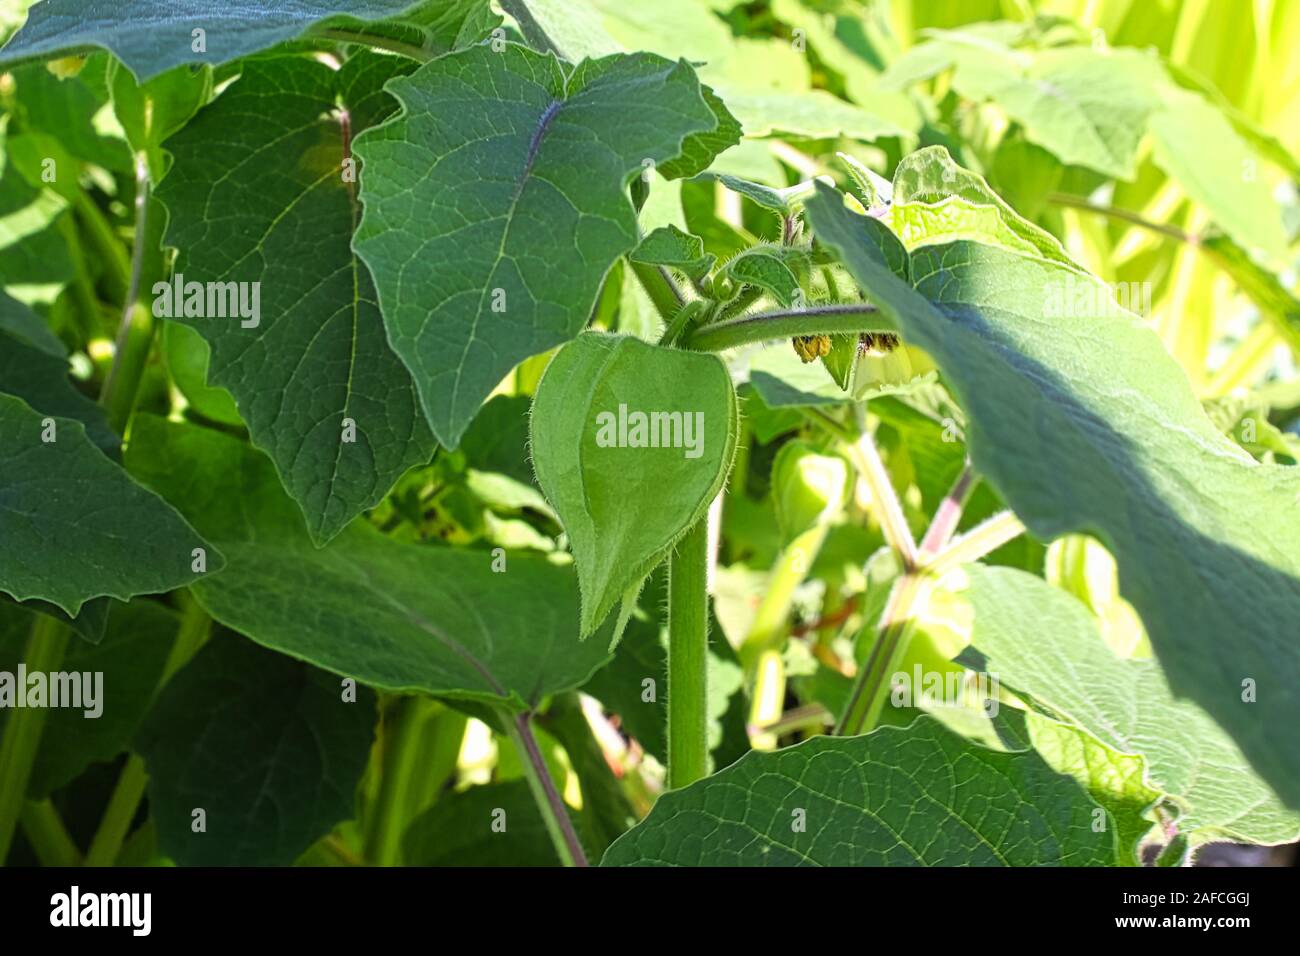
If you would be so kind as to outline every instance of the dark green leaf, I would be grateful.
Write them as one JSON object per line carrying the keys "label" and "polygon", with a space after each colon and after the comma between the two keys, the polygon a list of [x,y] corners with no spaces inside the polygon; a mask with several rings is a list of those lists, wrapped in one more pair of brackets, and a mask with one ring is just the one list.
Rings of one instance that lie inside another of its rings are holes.
{"label": "dark green leaf", "polygon": [[350,132],[374,124],[397,107],[381,84],[414,65],[400,58],[364,53],[351,57],[339,72],[308,59],[275,58],[248,63],[240,79],[166,144],[177,164],[157,192],[172,213],[166,242],[179,248],[178,270],[186,284],[240,283],[240,295],[258,290],[261,312],[255,321],[210,290],[198,317],[173,294],[169,316],[199,331],[211,346],[210,383],[230,391],[256,445],[270,453],[289,492],[301,506],[314,539],[325,543],[361,511],[378,503],[405,470],[428,460],[435,445],[419,408],[411,377],[388,344],[369,272],[349,246],[358,215],[355,170],[346,165]]}
{"label": "dark green leaf", "polygon": [[454,448],[484,399],[517,362],[574,337],[587,322],[610,265],[636,245],[636,217],[625,186],[646,160],[658,165],[681,155],[686,138],[716,129],[718,122],[691,67],[650,55],[616,56],[582,63],[570,72],[553,58],[510,44],[501,53],[481,46],[435,60],[389,87],[405,108],[394,120],[362,135],[355,145],[366,166],[362,192],[365,209],[354,245],[374,274],[390,342],[414,375],[426,416],[440,442]]}
{"label": "dark green leaf", "polygon": [[5,467],[0,473],[0,588],[19,600],[44,599],[72,616],[90,599],[108,595],[124,601],[137,594],[161,592],[196,582],[194,549],[206,549],[206,571],[217,571],[224,561],[169,505],[134,482],[90,442],[80,422],[42,415],[19,399],[0,393],[0,446],[5,449]]}
{"label": "dark green leaf", "polygon": [[230,0],[217,16],[205,0],[122,0],[109,12],[92,0],[45,0],[31,8],[27,23],[0,52],[0,67],[32,58],[55,58],[97,47],[112,51],[142,82],[183,63],[223,64],[298,36],[312,25],[335,14],[346,14],[364,22],[396,16],[416,4],[409,0],[301,0],[288,4],[259,0]]}
{"label": "dark green leaf", "polygon": [[[338,822],[352,817],[356,788],[369,756],[377,714],[375,695],[362,686],[349,701],[338,677],[262,648],[232,633],[219,633],[167,685],[136,739],[136,749],[144,757],[149,776],[149,807],[157,827],[160,851],[182,865],[213,866],[288,865]],[[198,830],[197,811],[202,811],[203,830]]]}
{"label": "dark green leaf", "polygon": [[387,691],[417,691],[522,708],[535,708],[546,695],[579,686],[608,656],[607,641],[578,642],[578,594],[573,572],[532,554],[476,551],[401,543],[383,536],[366,522],[356,522],[327,547],[315,549],[296,508],[279,485],[269,460],[242,443],[218,432],[137,415],[127,458],[131,471],[174,503],[223,549],[229,563],[225,571],[194,586],[195,597],[217,620],[271,648]]}
{"label": "dark green leaf", "polygon": [[757,866],[1008,865],[1109,865],[1116,861],[1115,837],[1109,826],[1101,833],[1093,828],[1095,804],[1073,779],[1056,774],[1035,752],[1001,753],[970,743],[926,716],[905,728],[883,728],[865,737],[837,738],[822,736],[776,752],[751,753],[729,768],[684,789],[662,795],[646,820],[612,845],[601,865]]}

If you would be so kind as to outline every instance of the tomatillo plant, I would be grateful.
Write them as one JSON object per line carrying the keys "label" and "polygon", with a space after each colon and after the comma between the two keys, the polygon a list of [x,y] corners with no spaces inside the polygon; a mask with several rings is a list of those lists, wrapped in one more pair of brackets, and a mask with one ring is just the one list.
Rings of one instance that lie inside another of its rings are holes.
{"label": "tomatillo plant", "polygon": [[[1294,293],[1297,137],[1266,76],[1294,36],[1240,36],[1204,4],[1177,5],[1157,32],[1122,0],[1077,4],[1080,16],[953,24],[923,4],[666,1],[633,17],[618,1],[373,0],[251,4],[217,22],[197,2],[122,0],[120,21],[106,26],[89,0],[42,0],[0,50],[0,854],[14,864],[1108,865],[1181,864],[1212,840],[1275,845],[1300,839],[1300,644],[1299,304]],[[1254,42],[1261,76],[1200,76],[1188,38],[1217,30],[1234,52]]]}

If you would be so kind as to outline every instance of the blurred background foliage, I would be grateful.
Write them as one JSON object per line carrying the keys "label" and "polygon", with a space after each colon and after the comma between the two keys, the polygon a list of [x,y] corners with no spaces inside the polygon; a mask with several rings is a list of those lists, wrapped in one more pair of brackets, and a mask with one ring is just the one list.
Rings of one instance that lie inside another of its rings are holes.
{"label": "blurred background foliage", "polygon": [[[842,151],[887,180],[900,158],[918,147],[941,143],[963,166],[981,173],[1019,212],[1058,235],[1070,255],[1104,280],[1140,290],[1140,308],[1224,431],[1259,458],[1295,465],[1300,444],[1300,303],[1296,298],[1300,212],[1300,0],[535,0],[527,7],[582,53],[645,50],[692,60],[746,128],[745,141],[721,156],[710,173],[687,182],[655,181],[641,216],[644,229],[671,224],[703,238],[706,252],[724,260],[756,241],[779,241],[783,217],[719,179],[723,174],[779,190],[826,174],[848,184]],[[712,584],[718,634],[710,673],[713,758],[721,767],[752,747],[770,748],[820,732],[839,705],[896,574],[872,513],[869,493],[807,417],[829,388],[784,345],[747,351],[733,362],[744,400],[744,439],[722,510],[719,561]],[[130,148],[112,107],[112,58],[102,52],[76,62],[26,65],[0,75],[0,289],[40,315],[69,352],[73,377],[93,396],[109,364],[128,277],[134,183]],[[408,474],[369,518],[396,538],[441,545],[563,550],[562,529],[534,484],[525,449],[529,398],[549,356],[537,356],[502,383],[459,448]],[[543,745],[594,845],[607,844],[632,817],[644,815],[661,785],[662,723],[638,718],[642,674],[663,670],[662,580],[655,576],[613,664],[577,694],[555,702],[543,723]],[[435,767],[400,795],[412,824],[406,833],[375,830],[381,793],[373,767],[363,786],[361,814],[307,854],[309,862],[455,862],[483,849],[428,841],[483,805],[530,808],[512,746],[482,723],[432,701],[385,698],[383,725],[427,724],[420,764]],[[1003,66],[1025,67],[1057,48],[1147,49],[1165,65],[1173,157],[1141,123],[1111,131],[1132,149],[1110,162],[1069,163],[1022,120],[1034,97],[1053,95],[1046,82],[1009,113]],[[868,418],[915,533],[921,531],[964,463],[961,412],[934,379],[871,400]],[[1046,545],[1020,537],[989,559],[1031,571],[1085,600],[1120,656],[1150,655],[1140,622],[1118,592],[1113,559],[1091,539],[1074,536]],[[206,347],[196,332],[168,322],[155,347],[139,407],[242,434],[240,414],[227,393],[205,385]],[[903,668],[964,671],[954,660],[969,641],[969,615],[955,589],[934,599]],[[612,270],[592,321],[654,340],[661,320],[630,268]],[[962,518],[966,529],[1003,507],[994,490],[981,484]],[[30,0],[0,0],[0,41],[21,26]],[[42,182],[40,158],[53,155],[80,172],[55,184]],[[1219,126],[1176,127],[1205,102],[1223,110]],[[938,715],[967,734],[990,737],[976,713]],[[239,71],[233,64],[214,70],[212,96]],[[112,778],[100,768],[86,776],[103,791]],[[885,718],[906,724],[916,712],[900,707]],[[593,5],[600,28],[576,27]],[[552,852],[537,827],[537,863]],[[148,844],[127,850],[149,860]]]}

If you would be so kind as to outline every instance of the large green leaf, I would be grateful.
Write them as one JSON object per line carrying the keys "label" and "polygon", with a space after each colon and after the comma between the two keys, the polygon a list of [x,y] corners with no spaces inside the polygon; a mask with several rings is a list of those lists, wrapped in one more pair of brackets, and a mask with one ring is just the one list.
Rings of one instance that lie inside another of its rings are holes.
{"label": "large green leaf", "polygon": [[696,523],[722,488],[735,451],[738,429],[738,402],[725,365],[715,356],[653,346],[628,336],[588,333],[561,349],[549,365],[538,388],[531,421],[531,445],[538,481],[570,538],[582,593],[582,635],[592,632],[630,588],[638,586],[680,537]]}
{"label": "large green leaf", "polygon": [[518,361],[573,338],[587,322],[609,266],[637,244],[637,219],[625,185],[648,161],[660,166],[698,148],[699,136],[721,125],[691,67],[647,54],[588,60],[569,71],[554,58],[511,44],[500,53],[481,46],[437,59],[388,87],[406,108],[397,118],[360,136],[355,147],[367,166],[361,183],[365,210],[353,245],[374,274],[390,342],[413,373],[428,420],[440,442],[454,447],[483,400]]}
{"label": "large green leaf", "polygon": [[[296,0],[292,4],[271,0],[227,0],[218,12],[205,0],[120,0],[109,9],[97,0],[45,0],[30,9],[27,23],[0,52],[0,67],[28,59],[64,56],[98,47],[112,51],[142,82],[183,63],[223,64],[298,36],[314,24],[339,13],[365,22],[396,16],[416,4],[416,0]],[[204,30],[202,49],[194,30]]]}
{"label": "large green leaf", "polygon": [[40,599],[75,617],[84,602],[103,595],[125,600],[137,594],[160,592],[196,582],[194,549],[206,548],[206,571],[219,570],[223,559],[166,503],[134,482],[91,443],[81,422],[41,414],[19,399],[0,392],[0,447],[5,448],[5,464],[0,473],[0,588],[18,600]]}
{"label": "large green leaf", "polygon": [[195,586],[194,595],[215,619],[269,647],[379,688],[502,703],[521,709],[537,705],[545,695],[579,686],[610,655],[600,641],[578,642],[578,594],[573,572],[532,554],[474,551],[401,543],[385,537],[364,521],[354,524],[323,549],[314,548],[294,504],[284,494],[267,459],[239,441],[214,431],[137,415],[127,458],[131,471],[182,509],[227,554],[227,570]]}
{"label": "large green leaf", "polygon": [[[126,748],[150,707],[178,626],[177,617],[158,603],[143,600],[124,605],[113,604],[103,642],[75,641],[69,644],[59,671],[75,675],[81,687],[83,707],[50,707],[28,786],[28,796],[40,800],[71,782],[93,762],[110,760]],[[27,611],[0,601],[0,669],[14,673],[25,653],[33,616]],[[5,726],[6,712],[0,709],[0,734]]]}
{"label": "large green leaf", "polygon": [[158,832],[159,850],[180,865],[225,866],[288,865],[338,822],[353,817],[356,788],[369,757],[377,715],[375,695],[365,688],[346,689],[338,677],[264,649],[234,634],[219,633],[167,685],[138,735],[135,748],[144,757],[149,775],[149,808]]}
{"label": "large green leaf", "polygon": [[435,446],[406,368],[389,347],[369,271],[349,246],[359,212],[354,175],[346,175],[350,132],[376,123],[397,107],[381,85],[413,64],[395,57],[360,53],[337,71],[311,59],[278,58],[248,63],[240,79],[166,144],[176,163],[157,195],[171,210],[167,242],[180,250],[177,269],[186,282],[259,284],[261,319],[255,324],[210,301],[202,316],[179,315],[175,300],[171,315],[200,332],[211,346],[209,379],[233,394],[254,443],[271,455],[289,493],[299,502],[315,540],[328,541],[359,512],[378,503],[407,468],[428,460]]}
{"label": "large green leaf", "polygon": [[1074,780],[1056,773],[1034,752],[1001,753],[967,741],[930,718],[921,716],[907,728],[882,728],[867,736],[850,738],[817,737],[790,748],[768,753],[753,752],[728,768],[689,787],[662,795],[647,818],[611,846],[602,865],[764,866],[997,865],[1107,865],[1116,862],[1116,838],[1111,824],[1094,830],[1096,805]]}
{"label": "large green leaf", "polygon": [[1195,702],[1175,698],[1160,667],[1152,660],[1124,660],[1114,656],[1100,635],[1096,621],[1080,601],[1035,576],[1012,568],[966,567],[969,585],[964,593],[974,609],[972,645],[986,659],[981,665],[1009,688],[1029,696],[1120,751],[1144,755],[1153,785],[1173,796],[1183,809],[1178,830],[1198,841],[1225,838],[1254,843],[1283,843],[1300,838],[1300,813],[1287,811],[1267,785],[1256,775],[1236,744]]}
{"label": "large green leaf", "polygon": [[[1042,541],[1076,530],[1098,535],[1117,559],[1123,595],[1139,610],[1174,694],[1192,698],[1225,727],[1260,773],[1291,806],[1300,806],[1300,738],[1278,731],[1300,723],[1300,647],[1291,639],[1300,610],[1300,470],[1256,462],[1216,430],[1156,335],[1111,300],[1100,283],[1053,263],[970,242],[923,248],[911,256],[912,289],[884,264],[880,243],[898,243],[879,222],[848,211],[835,191],[823,186],[807,208],[818,238],[836,251],[883,315],[896,320],[905,339],[930,351],[969,416],[969,447],[976,467]],[[1066,318],[1050,316],[1052,301],[1077,301],[1081,283],[1095,283],[1089,310]],[[1251,686],[1258,688],[1250,704],[1242,699]]]}

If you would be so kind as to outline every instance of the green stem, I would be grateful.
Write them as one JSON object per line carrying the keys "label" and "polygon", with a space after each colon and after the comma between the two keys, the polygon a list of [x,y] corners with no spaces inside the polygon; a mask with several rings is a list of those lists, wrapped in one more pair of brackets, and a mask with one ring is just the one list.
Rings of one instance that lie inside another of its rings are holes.
{"label": "green stem", "polygon": [[783,711],[787,682],[783,656],[780,650],[769,649],[762,652],[752,670],[754,678],[747,729],[751,747],[755,750],[775,750],[779,741],[779,735],[767,728],[778,721]]}
{"label": "green stem", "polygon": [[535,801],[545,821],[548,831],[558,855],[565,866],[587,867],[588,863],[584,850],[574,828],[566,806],[552,779],[532,729],[530,714],[513,714],[500,707],[498,713],[519,756]]}
{"label": "green stem", "polygon": [[500,0],[500,7],[516,21],[528,45],[538,51],[544,53],[551,52],[561,59],[566,59],[562,52],[557,48],[545,31],[533,16],[527,4],[521,0]]}
{"label": "green stem", "polygon": [[75,867],[81,864],[81,855],[53,804],[49,799],[38,801],[27,801],[22,811],[21,820],[25,836],[35,852],[42,866],[51,867]]}
{"label": "green stem", "polygon": [[[148,779],[144,760],[135,754],[131,754],[123,768],[86,854],[85,865],[89,867],[112,866],[120,853],[145,792]],[[173,675],[190,660],[206,640],[210,632],[211,618],[187,592],[182,592],[181,600],[184,607],[180,624],[155,692],[155,696]]]}
{"label": "green stem", "polygon": [[974,486],[976,477],[968,461],[937,510],[919,546],[920,554],[923,560],[940,552],[947,546],[956,530],[965,506],[966,501]]}
{"label": "green stem", "polygon": [[392,38],[359,31],[334,28],[324,28],[314,31],[314,36],[337,41],[367,46],[400,54],[423,63],[432,59],[433,55],[430,51],[420,46]]}
{"label": "green stem", "polygon": [[872,497],[872,503],[880,522],[883,535],[893,550],[897,553],[905,571],[911,571],[918,566],[918,551],[898,496],[869,431],[864,430],[858,439],[844,444],[844,449],[855,469],[866,482]]}
{"label": "green stem", "polygon": [[105,408],[110,425],[120,434],[124,434],[135,405],[140,385],[152,346],[155,324],[150,297],[153,283],[163,273],[164,261],[161,245],[162,217],[149,216],[150,184],[146,157],[141,153],[136,158],[136,225],[128,288],[125,300],[122,320],[117,337],[113,364],[105,381],[99,403]]}
{"label": "green stem", "polygon": [[821,704],[813,703],[784,712],[774,721],[753,729],[777,738],[796,732],[806,732],[821,733],[834,724],[835,720],[834,715]]}
{"label": "green stem", "polygon": [[86,268],[79,234],[71,218],[63,215],[59,220],[59,227],[73,263],[74,275],[69,287],[78,318],[78,329],[87,343],[99,335],[101,324],[101,311],[94,291],[94,287]]}
{"label": "green stem", "polygon": [[937,579],[955,567],[976,561],[1006,544],[1025,532],[1025,526],[1011,511],[1005,511],[990,518],[950,543],[927,564],[926,570]]}
{"label": "green stem", "polygon": [[1087,211],[1131,224],[1151,232],[1163,235],[1182,242],[1195,245],[1199,243],[1198,237],[1175,226],[1151,221],[1136,213],[1125,209],[1093,203],[1083,198],[1060,193],[1052,193],[1046,198],[1053,204]]}
{"label": "green stem", "polygon": [[915,626],[916,617],[928,598],[932,580],[926,572],[910,572],[899,578],[895,584],[877,628],[877,635],[871,651],[856,677],[847,705],[834,732],[838,735],[852,735],[870,732],[876,726],[890,687],[889,679],[903,657]]}
{"label": "green stem", "polygon": [[85,867],[108,867],[113,865],[130,830],[131,824],[145,793],[148,778],[145,764],[142,758],[135,754],[131,754],[119,775],[118,780],[85,857]]}
{"label": "green stem", "polygon": [[694,350],[716,352],[752,343],[809,335],[850,334],[865,332],[897,332],[897,326],[867,303],[812,307],[800,310],[781,310],[725,320],[700,327],[688,339],[688,347]]}
{"label": "green stem", "polygon": [[676,345],[690,326],[696,323],[708,308],[708,304],[703,300],[693,300],[681,308],[666,327],[659,340],[658,344],[665,347]]}
{"label": "green stem", "polygon": [[[11,710],[0,745],[0,864],[6,860],[23,807],[30,777],[38,751],[48,711],[45,707],[22,707]],[[58,670],[64,656],[70,635],[70,628],[49,615],[35,614],[24,658],[27,671],[49,673]]]}
{"label": "green stem", "polygon": [[113,302],[125,301],[130,285],[131,265],[123,244],[116,231],[99,207],[87,193],[79,191],[74,200],[74,209],[87,237],[99,260],[107,268],[104,278],[108,294]]}
{"label": "green stem", "polygon": [[668,720],[667,724],[668,770],[667,782],[670,789],[679,789],[707,775],[709,757],[707,739],[707,623],[708,520],[702,516],[679,542],[670,559],[668,586]]}
{"label": "green stem", "polygon": [[[465,720],[461,715],[448,713],[443,705],[430,699],[406,695],[390,701],[384,716],[383,746],[380,759],[380,787],[366,836],[365,857],[368,862],[380,866],[398,866],[402,864],[402,837],[411,821],[432,799],[453,770],[464,732]],[[439,732],[445,729],[452,731],[444,737]],[[440,740],[447,746],[438,747]]]}
{"label": "green stem", "polygon": [[765,594],[752,623],[739,648],[739,656],[747,668],[752,667],[763,652],[776,649],[785,635],[795,592],[805,579],[809,570],[819,554],[829,530],[829,521],[818,521],[814,526],[795,537],[785,549],[767,581]]}
{"label": "green stem", "polygon": [[673,319],[686,303],[686,299],[663,267],[632,261],[629,258],[628,263],[666,325],[671,326]]}
{"label": "green stem", "polygon": [[[905,573],[895,584],[877,627],[877,636],[871,651],[855,679],[848,703],[835,730],[837,734],[867,733],[876,726],[890,687],[889,679],[905,653],[918,617],[927,603],[931,590],[944,575],[957,566],[978,560],[1025,531],[1023,524],[1009,511],[995,516],[946,546],[930,560]],[[945,538],[959,516],[941,508],[926,536],[926,541],[937,542]],[[958,503],[963,499],[973,478],[962,475],[948,498]]]}

